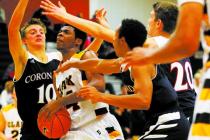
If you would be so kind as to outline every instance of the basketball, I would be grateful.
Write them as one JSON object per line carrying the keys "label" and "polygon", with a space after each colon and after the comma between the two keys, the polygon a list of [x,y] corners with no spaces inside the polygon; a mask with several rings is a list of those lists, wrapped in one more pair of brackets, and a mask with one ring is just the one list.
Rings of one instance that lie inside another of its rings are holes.
{"label": "basketball", "polygon": [[40,130],[43,135],[49,138],[59,138],[66,134],[70,128],[71,124],[71,121],[69,113],[66,108],[62,108],[51,117],[46,119],[44,115],[38,117],[37,121],[39,130]]}

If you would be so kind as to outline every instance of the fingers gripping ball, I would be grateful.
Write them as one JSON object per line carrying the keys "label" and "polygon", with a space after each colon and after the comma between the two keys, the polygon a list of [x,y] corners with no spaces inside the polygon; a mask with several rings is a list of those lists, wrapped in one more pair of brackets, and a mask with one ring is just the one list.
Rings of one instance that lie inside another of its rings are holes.
{"label": "fingers gripping ball", "polygon": [[38,117],[37,121],[39,130],[40,130],[42,134],[49,138],[59,138],[66,134],[70,128],[71,124],[71,121],[70,116],[66,108],[62,108],[51,117],[46,119],[46,116],[43,115]]}

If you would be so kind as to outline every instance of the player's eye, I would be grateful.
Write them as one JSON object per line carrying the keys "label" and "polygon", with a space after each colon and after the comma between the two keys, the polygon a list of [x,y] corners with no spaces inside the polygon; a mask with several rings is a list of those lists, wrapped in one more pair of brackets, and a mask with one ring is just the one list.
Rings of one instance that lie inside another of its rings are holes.
{"label": "player's eye", "polygon": [[62,31],[66,34],[69,34],[69,31],[68,30],[64,30]]}
{"label": "player's eye", "polygon": [[44,34],[44,31],[40,31],[40,34]]}

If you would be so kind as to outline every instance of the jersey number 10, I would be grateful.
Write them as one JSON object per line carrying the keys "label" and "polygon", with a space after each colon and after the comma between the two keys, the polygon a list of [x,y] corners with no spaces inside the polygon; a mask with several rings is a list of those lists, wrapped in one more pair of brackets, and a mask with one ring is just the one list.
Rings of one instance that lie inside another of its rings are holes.
{"label": "jersey number 10", "polygon": [[[47,102],[48,102],[54,99],[56,99],[56,95],[54,89],[53,84],[46,85],[48,86],[45,88],[44,84],[38,88],[39,92],[39,99],[38,103],[46,103],[44,101],[46,98]],[[49,93],[54,93],[52,95]],[[52,91],[54,92],[51,92]]]}

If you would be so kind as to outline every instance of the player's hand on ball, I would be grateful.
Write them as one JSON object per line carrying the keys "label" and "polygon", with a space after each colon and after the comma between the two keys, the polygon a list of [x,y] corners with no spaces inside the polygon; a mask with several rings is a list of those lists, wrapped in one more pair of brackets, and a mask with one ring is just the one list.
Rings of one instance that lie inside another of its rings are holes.
{"label": "player's hand on ball", "polygon": [[45,115],[46,119],[48,118],[52,118],[50,117],[57,112],[57,111],[63,107],[63,103],[62,105],[60,98],[56,100],[54,100],[52,101],[47,104],[42,108],[41,109],[39,113],[40,116]]}

